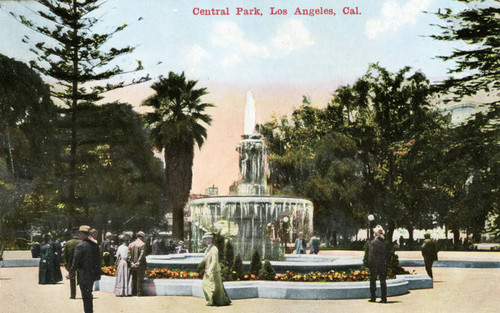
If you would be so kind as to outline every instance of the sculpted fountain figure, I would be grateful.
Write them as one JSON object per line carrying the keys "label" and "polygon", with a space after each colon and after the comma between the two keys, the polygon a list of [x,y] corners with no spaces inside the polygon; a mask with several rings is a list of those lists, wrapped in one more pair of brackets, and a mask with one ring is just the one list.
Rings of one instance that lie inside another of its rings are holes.
{"label": "sculpted fountain figure", "polygon": [[270,196],[267,187],[267,157],[263,136],[255,131],[256,119],[255,101],[251,92],[248,91],[245,114],[244,133],[237,150],[240,154],[239,164],[240,178],[236,196],[220,196],[210,197],[193,200],[190,205],[192,221],[191,225],[192,245],[194,252],[200,252],[202,234],[208,230],[217,230],[230,239],[236,254],[240,254],[242,258],[248,260],[255,249],[260,252],[262,257],[275,260],[281,257],[283,244],[294,242],[296,236],[300,233],[308,234],[312,232],[313,218],[313,204],[308,200],[294,197]]}

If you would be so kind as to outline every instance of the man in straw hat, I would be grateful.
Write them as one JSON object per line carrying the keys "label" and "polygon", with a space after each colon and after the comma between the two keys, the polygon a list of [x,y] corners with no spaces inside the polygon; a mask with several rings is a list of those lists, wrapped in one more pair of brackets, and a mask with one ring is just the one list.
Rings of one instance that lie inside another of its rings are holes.
{"label": "man in straw hat", "polygon": [[204,294],[209,306],[222,306],[229,305],[231,302],[226,292],[222,283],[221,272],[221,268],[219,264],[218,249],[213,243],[214,237],[213,233],[207,232],[203,237],[204,242],[208,247],[205,253],[205,273],[202,282],[202,286]]}
{"label": "man in straw hat", "polygon": [[93,313],[93,297],[92,293],[94,282],[100,279],[101,270],[100,265],[100,253],[98,244],[89,236],[90,232],[90,226],[82,225],[79,229],[78,236],[82,241],[76,248],[72,266],[69,271],[67,278],[75,277],[74,276],[77,272],[77,280],[81,291],[84,309],[84,313]]}
{"label": "man in straw hat", "polygon": [[387,303],[386,267],[387,265],[386,258],[386,244],[384,238],[383,239],[384,232],[383,228],[379,224],[375,229],[374,233],[375,239],[372,240],[369,247],[369,259],[370,281],[370,290],[371,296],[369,302],[376,302],[376,280],[378,275],[380,281],[381,295],[381,303]]}
{"label": "man in straw hat", "polygon": [[144,232],[140,231],[136,233],[137,239],[129,245],[131,267],[130,269],[132,280],[132,296],[143,296],[142,287],[144,282],[144,278],[145,272],[147,266],[146,257],[146,236]]}

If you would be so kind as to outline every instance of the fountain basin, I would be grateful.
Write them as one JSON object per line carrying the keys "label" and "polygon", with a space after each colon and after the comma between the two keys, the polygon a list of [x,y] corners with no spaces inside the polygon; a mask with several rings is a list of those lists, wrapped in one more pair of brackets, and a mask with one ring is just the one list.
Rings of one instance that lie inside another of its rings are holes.
{"label": "fountain basin", "polygon": [[263,196],[218,196],[198,199],[191,201],[190,205],[191,213],[191,230],[192,238],[191,247],[194,252],[201,252],[204,247],[202,243],[202,236],[206,231],[215,230],[231,240],[236,256],[239,253],[243,260],[249,260],[256,249],[263,258],[274,260],[281,258],[283,254],[282,247],[282,241],[293,242],[299,233],[310,234],[313,229],[313,204],[310,200],[293,197]]}
{"label": "fountain basin", "polygon": [[[241,282],[225,282],[223,283],[230,299],[261,298],[315,300],[356,299],[370,298],[369,282],[308,283],[294,282],[252,281],[245,281]],[[153,296],[167,295],[204,297],[201,284],[201,280],[167,279],[145,279],[143,286],[143,290],[146,295]],[[408,280],[408,275],[403,275],[391,280],[387,280],[387,296],[393,296],[402,295],[408,293],[410,289],[432,288],[432,280],[426,275],[411,275],[412,285]],[[101,280],[96,282],[93,289],[108,292],[113,292],[115,284],[115,277],[107,276],[101,276]],[[412,288],[418,280],[420,287]],[[380,297],[380,288],[377,288],[378,297]],[[378,281],[376,286],[379,287]]]}
{"label": "fountain basin", "polygon": [[[327,272],[331,270],[342,271],[361,269],[363,265],[361,258],[351,257],[333,257],[314,255],[286,255],[285,261],[272,261],[271,264],[277,273],[284,273],[287,271],[304,274],[312,272]],[[191,253],[187,254],[161,255],[147,256],[147,260],[148,268],[153,269],[160,268],[164,268],[195,271],[199,263],[203,261],[204,254],[200,253]],[[243,261],[244,270],[249,270],[250,266],[250,261]]]}

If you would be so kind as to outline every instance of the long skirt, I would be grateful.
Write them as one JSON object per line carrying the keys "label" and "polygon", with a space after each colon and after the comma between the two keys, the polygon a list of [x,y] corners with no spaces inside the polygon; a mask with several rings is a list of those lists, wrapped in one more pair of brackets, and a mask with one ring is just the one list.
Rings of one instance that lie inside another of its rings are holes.
{"label": "long skirt", "polygon": [[231,302],[223,286],[220,272],[215,272],[213,276],[209,277],[205,275],[202,281],[202,286],[204,294],[209,306],[222,306],[229,305]]}
{"label": "long skirt", "polygon": [[116,296],[131,296],[131,287],[130,270],[127,263],[126,259],[120,259],[118,263],[116,274],[116,278],[114,292]]}

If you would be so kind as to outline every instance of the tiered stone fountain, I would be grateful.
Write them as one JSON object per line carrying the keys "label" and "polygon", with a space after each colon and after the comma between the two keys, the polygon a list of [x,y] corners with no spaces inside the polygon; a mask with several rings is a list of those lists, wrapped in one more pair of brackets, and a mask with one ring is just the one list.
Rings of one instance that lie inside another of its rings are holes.
{"label": "tiered stone fountain", "polygon": [[293,197],[286,197],[270,196],[268,190],[266,182],[267,177],[266,168],[267,161],[265,143],[261,134],[255,132],[255,103],[250,90],[247,95],[247,100],[245,114],[245,128],[240,145],[237,149],[240,154],[240,179],[236,196],[218,196],[198,199],[191,201],[192,248],[193,252],[202,252],[201,237],[206,230],[217,230],[230,239],[236,254],[240,254],[242,258],[248,260],[255,249],[264,257],[273,260],[279,259],[282,255],[283,241],[292,242],[301,231],[306,235],[312,232],[313,226],[313,204],[309,200]]}

